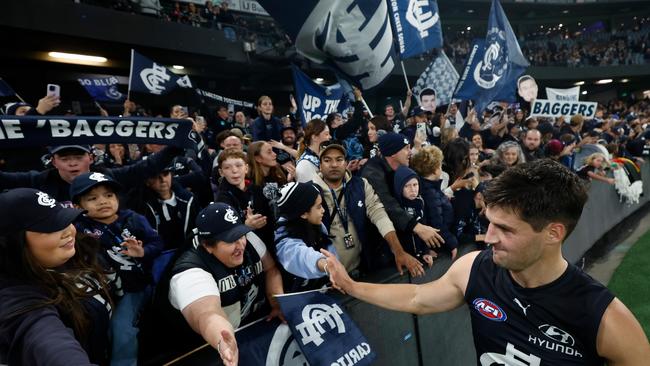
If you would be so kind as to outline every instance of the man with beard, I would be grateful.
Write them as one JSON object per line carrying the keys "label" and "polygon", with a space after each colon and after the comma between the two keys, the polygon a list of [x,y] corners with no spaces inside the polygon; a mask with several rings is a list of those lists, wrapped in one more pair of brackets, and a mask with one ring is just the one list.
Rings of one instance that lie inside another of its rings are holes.
{"label": "man with beard", "polygon": [[330,144],[321,151],[320,158],[320,179],[316,179],[315,183],[319,185],[323,193],[323,206],[325,210],[323,220],[343,265],[349,273],[356,274],[360,271],[368,271],[374,269],[377,259],[377,254],[382,248],[372,244],[375,240],[369,240],[368,235],[370,231],[367,226],[371,223],[378,229],[381,236],[385,239],[394,255],[397,268],[401,275],[404,266],[414,275],[424,274],[422,266],[419,261],[404,251],[397,237],[394,227],[385,210],[383,205],[372,187],[365,178],[351,175],[346,169],[348,164],[345,147],[338,144]]}
{"label": "man with beard", "polygon": [[276,141],[272,140],[270,142],[277,154],[277,160],[280,164],[284,164],[288,162],[294,162],[298,155],[297,152],[296,140],[297,136],[296,131],[293,127],[284,127],[281,132],[281,142]]}
{"label": "man with beard", "polygon": [[545,156],[543,149],[541,147],[541,142],[542,136],[539,130],[535,129],[531,129],[526,132],[524,138],[522,142],[522,150],[527,162],[528,161],[531,161],[544,158]]}

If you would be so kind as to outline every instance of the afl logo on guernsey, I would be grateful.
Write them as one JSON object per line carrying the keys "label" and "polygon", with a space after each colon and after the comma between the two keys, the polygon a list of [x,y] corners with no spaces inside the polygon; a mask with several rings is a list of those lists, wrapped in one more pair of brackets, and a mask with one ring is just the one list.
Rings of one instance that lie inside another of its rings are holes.
{"label": "afl logo on guernsey", "polygon": [[497,321],[502,322],[506,321],[507,317],[506,313],[497,305],[489,300],[481,298],[477,298],[472,303],[475,309],[483,316],[493,321]]}

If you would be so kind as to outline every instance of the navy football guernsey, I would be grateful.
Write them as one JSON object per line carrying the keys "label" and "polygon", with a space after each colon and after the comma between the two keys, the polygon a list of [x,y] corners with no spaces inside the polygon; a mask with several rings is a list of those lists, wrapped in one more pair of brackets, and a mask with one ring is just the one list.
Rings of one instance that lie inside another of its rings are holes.
{"label": "navy football guernsey", "polygon": [[608,289],[570,263],[564,273],[553,282],[536,288],[523,288],[514,281],[507,270],[493,264],[491,248],[481,252],[473,263],[465,296],[471,315],[474,341],[479,366],[507,365],[512,366],[572,365],[604,365],[604,360],[597,355],[596,338],[602,315],[614,297]]}

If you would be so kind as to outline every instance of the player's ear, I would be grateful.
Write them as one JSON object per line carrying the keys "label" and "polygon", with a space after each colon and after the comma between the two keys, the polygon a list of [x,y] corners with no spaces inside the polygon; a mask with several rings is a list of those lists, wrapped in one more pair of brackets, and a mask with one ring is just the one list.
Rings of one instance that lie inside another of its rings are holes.
{"label": "player's ear", "polygon": [[550,243],[556,243],[560,244],[564,241],[567,232],[565,224],[557,222],[552,222],[546,226],[547,238]]}

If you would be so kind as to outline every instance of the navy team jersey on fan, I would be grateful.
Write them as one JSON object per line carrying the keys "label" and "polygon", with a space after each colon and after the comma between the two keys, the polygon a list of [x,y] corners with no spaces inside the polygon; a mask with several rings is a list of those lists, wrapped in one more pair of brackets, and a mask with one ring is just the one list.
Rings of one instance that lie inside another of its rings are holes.
{"label": "navy team jersey on fan", "polygon": [[523,288],[516,283],[507,270],[496,265],[492,259],[492,249],[481,251],[473,263],[465,295],[471,316],[474,340],[479,366],[507,365],[512,366],[578,365],[604,365],[604,360],[597,355],[596,338],[602,315],[615,296],[608,290],[571,263],[559,278],[548,284],[534,288]]}

